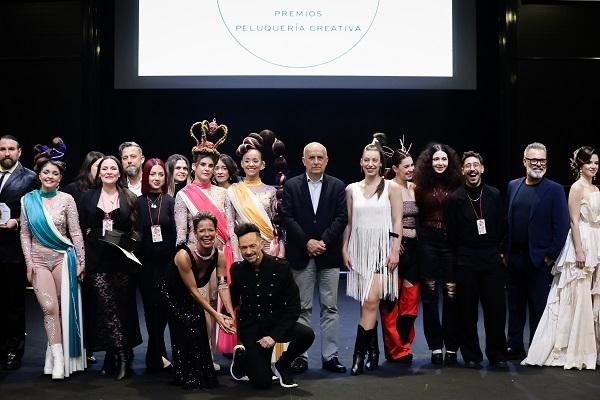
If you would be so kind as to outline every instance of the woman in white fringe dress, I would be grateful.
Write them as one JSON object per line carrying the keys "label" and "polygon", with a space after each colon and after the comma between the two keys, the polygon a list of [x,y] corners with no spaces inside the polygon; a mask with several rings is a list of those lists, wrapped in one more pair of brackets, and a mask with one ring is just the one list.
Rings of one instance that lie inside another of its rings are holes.
{"label": "woman in white fringe dress", "polygon": [[398,298],[398,279],[397,270],[402,231],[402,197],[399,185],[392,181],[388,181],[383,178],[384,154],[379,141],[375,140],[364,148],[360,163],[365,176],[364,180],[349,185],[346,190],[348,213],[348,223],[344,233],[342,248],[344,264],[349,271],[347,281],[347,294],[360,302],[360,316],[351,371],[352,376],[362,374],[365,364],[365,353],[369,352],[368,369],[374,369],[377,365],[378,352],[376,348],[377,338],[377,315],[380,299],[384,298],[394,300]]}
{"label": "woman in white fringe dress", "polygon": [[578,178],[570,189],[568,202],[571,228],[564,247],[552,271],[554,277],[545,310],[530,346],[527,358],[523,360],[522,365],[561,366],[565,369],[595,369],[598,358],[598,348],[600,348],[600,275],[597,270],[600,260],[600,193],[597,187],[593,185],[593,180],[598,170],[599,157],[595,150],[588,146],[584,146],[575,151],[571,165]]}

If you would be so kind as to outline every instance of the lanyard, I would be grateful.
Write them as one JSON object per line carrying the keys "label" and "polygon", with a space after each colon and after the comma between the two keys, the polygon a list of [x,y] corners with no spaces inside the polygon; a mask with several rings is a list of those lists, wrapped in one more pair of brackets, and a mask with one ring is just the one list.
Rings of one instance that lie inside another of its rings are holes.
{"label": "lanyard", "polygon": [[467,197],[469,198],[471,207],[477,220],[479,220],[483,219],[483,199],[482,195],[483,193],[483,189],[482,187],[479,198],[480,205],[479,203],[480,213],[481,216],[478,215],[473,203],[478,200],[475,200],[471,199],[471,198],[467,192]]}
{"label": "lanyard", "polygon": [[[156,225],[160,225],[160,214],[162,206],[162,202],[163,198],[162,197],[162,192],[157,199],[160,201],[158,209],[157,221]],[[147,196],[147,200],[149,216],[150,224],[152,226],[154,226],[151,210],[151,203],[150,198],[151,197]]]}

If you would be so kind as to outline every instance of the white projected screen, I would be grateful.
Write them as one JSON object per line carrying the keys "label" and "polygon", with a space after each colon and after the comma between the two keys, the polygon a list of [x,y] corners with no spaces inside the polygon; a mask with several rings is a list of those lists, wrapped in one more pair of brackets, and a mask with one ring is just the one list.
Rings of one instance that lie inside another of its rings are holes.
{"label": "white projected screen", "polygon": [[184,0],[139,0],[139,51],[138,72],[139,76],[224,75],[312,75],[345,76],[452,76],[452,0],[446,0]]}

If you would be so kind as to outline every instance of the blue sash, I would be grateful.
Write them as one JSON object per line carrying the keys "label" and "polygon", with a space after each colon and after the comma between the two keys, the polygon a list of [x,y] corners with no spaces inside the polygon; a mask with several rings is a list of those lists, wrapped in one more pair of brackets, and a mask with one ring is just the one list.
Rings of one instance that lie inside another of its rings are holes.
{"label": "blue sash", "polygon": [[76,253],[75,249],[71,243],[66,243],[57,236],[52,229],[44,211],[42,203],[42,198],[39,190],[35,190],[26,194],[23,199],[24,208],[26,212],[30,231],[40,243],[45,247],[53,250],[66,252],[69,282],[69,332],[69,357],[77,357],[81,356],[81,341],[79,325],[79,300],[77,276]]}

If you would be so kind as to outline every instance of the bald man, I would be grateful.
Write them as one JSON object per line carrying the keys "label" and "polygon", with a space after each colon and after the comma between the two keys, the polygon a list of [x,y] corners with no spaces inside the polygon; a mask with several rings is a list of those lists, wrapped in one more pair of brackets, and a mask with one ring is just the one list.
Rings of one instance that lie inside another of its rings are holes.
{"label": "bald man", "polygon": [[[340,267],[342,263],[342,234],[347,222],[347,212],[345,196],[345,184],[340,180],[324,173],[328,162],[327,150],[321,143],[313,142],[305,146],[302,159],[306,172],[287,181],[284,187],[282,210],[282,218],[286,233],[286,258],[290,262],[295,281],[300,291],[301,312],[298,322],[310,327],[313,296],[316,284],[319,290],[322,368],[331,372],[346,373],[346,367],[339,362],[338,355],[337,337],[338,323],[337,298]],[[308,360],[306,352],[292,363],[291,370],[296,373],[302,373],[308,369]]]}

